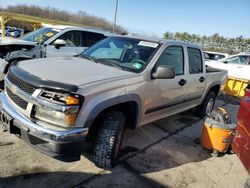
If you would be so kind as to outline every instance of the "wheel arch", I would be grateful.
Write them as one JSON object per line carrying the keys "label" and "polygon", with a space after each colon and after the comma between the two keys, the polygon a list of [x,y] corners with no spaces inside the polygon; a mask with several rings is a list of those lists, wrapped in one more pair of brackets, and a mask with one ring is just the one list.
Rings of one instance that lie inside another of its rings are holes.
{"label": "wheel arch", "polygon": [[220,85],[215,85],[211,87],[209,91],[210,91],[214,92],[216,96],[219,94],[220,89]]}
{"label": "wheel arch", "polygon": [[122,112],[125,116],[126,122],[126,127],[131,129],[135,129],[137,126],[140,117],[141,101],[139,96],[135,95],[127,95],[125,96],[121,96],[108,100],[105,101],[97,105],[94,108],[90,113],[86,122],[84,126],[89,128],[88,139],[92,141],[93,142],[95,142],[95,140],[100,128],[100,122],[104,117],[104,116],[107,112],[114,111],[118,111]]}
{"label": "wheel arch", "polygon": [[119,111],[123,112],[126,118],[126,121],[128,118],[129,122],[128,127],[133,129],[136,128],[140,114],[141,108],[141,99],[138,95],[132,94],[127,94],[129,95],[120,96],[110,99],[107,100],[95,106],[91,112],[90,113],[86,122],[84,126],[86,127],[90,127],[94,122],[98,118],[103,114],[104,114],[108,111]]}
{"label": "wheel arch", "polygon": [[219,82],[216,82],[210,85],[207,90],[205,94],[203,96],[201,103],[201,105],[210,91],[211,93],[211,91],[215,93],[216,97],[220,92],[221,84],[221,82],[217,81]]}

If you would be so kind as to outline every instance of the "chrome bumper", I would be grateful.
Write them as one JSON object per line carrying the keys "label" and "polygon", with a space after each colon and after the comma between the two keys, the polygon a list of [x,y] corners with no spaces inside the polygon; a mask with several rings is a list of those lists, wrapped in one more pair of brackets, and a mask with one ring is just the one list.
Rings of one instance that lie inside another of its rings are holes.
{"label": "chrome bumper", "polygon": [[44,127],[33,122],[27,117],[22,114],[15,109],[9,99],[4,93],[0,93],[0,119],[2,123],[11,134],[15,134],[17,135],[28,144],[42,152],[54,158],[64,161],[75,161],[80,159],[81,152],[86,144],[85,140],[88,132],[88,128],[74,128],[67,130],[57,131],[59,130],[54,130]]}
{"label": "chrome bumper", "polygon": [[32,133],[43,138],[49,139],[55,141],[69,141],[76,140],[85,136],[86,136],[87,132],[88,132],[88,128],[75,128],[67,130],[59,131],[46,128],[33,122],[28,118],[14,109],[10,103],[8,98],[7,97],[4,93],[0,93],[0,107],[1,111],[2,109],[14,119],[19,122],[19,124],[27,130]]}

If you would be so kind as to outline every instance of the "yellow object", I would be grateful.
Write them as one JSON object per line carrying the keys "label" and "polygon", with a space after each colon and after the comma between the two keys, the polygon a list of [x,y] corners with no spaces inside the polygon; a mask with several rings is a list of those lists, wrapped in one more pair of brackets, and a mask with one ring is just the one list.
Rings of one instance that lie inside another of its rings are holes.
{"label": "yellow object", "polygon": [[79,103],[79,99],[71,96],[67,96],[65,102],[66,100],[66,104],[69,105],[78,105]]}
{"label": "yellow object", "polygon": [[215,151],[220,152],[226,152],[231,143],[232,136],[234,131],[236,127],[236,124],[232,124],[230,116],[224,108],[220,107],[215,110],[212,111],[205,120],[201,137],[201,145],[205,148]]}
{"label": "yellow object", "polygon": [[[23,22],[31,24],[31,25],[33,28],[35,30],[39,28],[45,24],[58,25],[69,25],[69,23],[67,22],[55,20],[48,19],[44,19],[39,17],[32,16],[10,12],[0,11],[0,29],[2,29],[2,37],[4,37],[6,32],[5,31],[5,26],[10,20],[15,21]],[[85,27],[85,25],[84,25],[73,23],[71,21],[70,25],[73,26]]]}
{"label": "yellow object", "polygon": [[72,127],[74,124],[76,119],[77,113],[73,113],[75,114],[67,114],[65,117],[65,121],[68,126]]}
{"label": "yellow object", "polygon": [[233,96],[240,97],[240,98],[244,96],[245,92],[245,88],[246,88],[249,82],[249,80],[240,79],[232,77],[228,77],[227,83],[226,84],[223,90],[228,94]]}
{"label": "yellow object", "polygon": [[212,150],[216,150],[220,152],[225,152],[230,144],[231,138],[233,131],[234,130],[229,130],[221,128],[216,127],[212,125],[205,123],[203,127],[203,129],[201,139],[201,145],[207,149]]}

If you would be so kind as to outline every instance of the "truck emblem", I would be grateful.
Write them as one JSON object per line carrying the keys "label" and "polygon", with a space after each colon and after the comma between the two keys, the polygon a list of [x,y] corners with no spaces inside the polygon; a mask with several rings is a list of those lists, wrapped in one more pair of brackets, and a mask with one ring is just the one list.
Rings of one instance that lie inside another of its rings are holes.
{"label": "truck emblem", "polygon": [[13,85],[12,85],[10,89],[14,95],[15,94],[17,93],[17,87]]}

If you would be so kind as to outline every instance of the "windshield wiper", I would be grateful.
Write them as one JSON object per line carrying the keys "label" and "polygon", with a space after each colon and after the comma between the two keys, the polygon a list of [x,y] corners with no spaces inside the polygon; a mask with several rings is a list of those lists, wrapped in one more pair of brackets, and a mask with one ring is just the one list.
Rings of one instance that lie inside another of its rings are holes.
{"label": "windshield wiper", "polygon": [[110,60],[105,58],[100,58],[93,60],[97,63],[101,63],[106,65],[110,65],[119,69],[122,70],[123,68],[118,65],[119,64],[114,63]]}
{"label": "windshield wiper", "polygon": [[81,57],[97,63],[100,63],[106,65],[110,65],[117,68],[121,70],[123,70],[123,68],[118,65],[119,64],[114,63],[110,60],[105,58],[97,58],[91,57],[87,55],[83,54],[78,55]]}
{"label": "windshield wiper", "polygon": [[76,57],[80,56],[81,57],[89,60],[92,61],[96,62],[96,59],[84,54],[80,54],[75,56]]}

